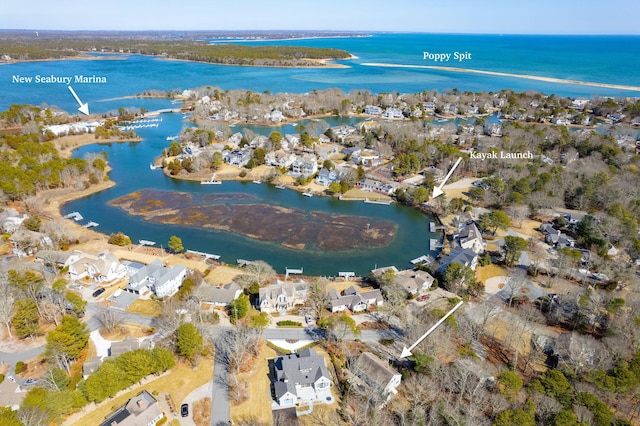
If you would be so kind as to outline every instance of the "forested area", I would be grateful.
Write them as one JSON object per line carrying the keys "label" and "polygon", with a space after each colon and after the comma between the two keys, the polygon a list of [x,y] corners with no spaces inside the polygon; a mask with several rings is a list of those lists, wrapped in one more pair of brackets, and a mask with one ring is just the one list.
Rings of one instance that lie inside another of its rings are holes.
{"label": "forested area", "polygon": [[119,53],[138,54],[212,63],[242,65],[283,66],[299,66],[320,65],[316,62],[305,61],[307,59],[348,59],[351,54],[342,50],[330,48],[315,48],[299,46],[252,46],[233,44],[211,44],[198,40],[176,39],[122,38],[117,37],[108,39],[94,38],[50,37],[46,38],[16,37],[10,38],[0,38],[0,56],[6,55],[14,60],[60,59],[67,57],[73,57],[85,52]]}

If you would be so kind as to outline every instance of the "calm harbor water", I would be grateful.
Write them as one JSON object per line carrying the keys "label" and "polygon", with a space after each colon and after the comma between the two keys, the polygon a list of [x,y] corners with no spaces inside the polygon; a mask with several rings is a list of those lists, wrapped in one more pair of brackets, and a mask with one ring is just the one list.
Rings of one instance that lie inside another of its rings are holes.
{"label": "calm harbor water", "polygon": [[[142,129],[138,132],[145,140],[137,143],[116,143],[85,146],[75,152],[76,156],[105,151],[113,168],[110,176],[118,184],[110,189],[67,204],[63,208],[63,215],[77,210],[85,217],[85,221],[94,221],[100,224],[96,230],[107,234],[121,231],[131,236],[134,243],[140,239],[150,240],[165,245],[171,235],[179,235],[187,249],[221,255],[224,262],[235,263],[236,259],[264,259],[280,272],[284,272],[285,267],[304,268],[305,273],[332,276],[341,271],[353,271],[359,274],[366,274],[375,267],[393,264],[399,267],[410,266],[409,260],[429,252],[429,239],[439,235],[429,233],[429,217],[414,209],[404,206],[367,204],[361,201],[344,201],[323,197],[306,197],[294,191],[277,189],[272,185],[229,181],[219,185],[202,185],[198,183],[167,178],[160,170],[150,171],[149,164],[167,144],[166,136],[176,134],[183,124],[181,114],[162,114],[163,121],[158,128]],[[274,244],[255,240],[227,232],[201,229],[185,226],[168,226],[148,222],[139,217],[129,215],[119,208],[108,205],[109,201],[126,194],[145,188],[192,193],[196,198],[209,193],[245,193],[257,197],[250,203],[265,203],[305,211],[312,211],[336,214],[362,216],[391,221],[399,227],[393,241],[386,247],[361,250],[325,252],[314,250],[293,250]]]}

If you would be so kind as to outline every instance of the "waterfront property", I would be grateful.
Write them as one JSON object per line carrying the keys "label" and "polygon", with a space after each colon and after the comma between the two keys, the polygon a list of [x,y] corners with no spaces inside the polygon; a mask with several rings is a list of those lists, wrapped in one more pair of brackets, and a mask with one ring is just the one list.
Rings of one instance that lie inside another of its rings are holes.
{"label": "waterfront property", "polygon": [[329,292],[331,312],[336,312],[343,311],[348,309],[353,312],[361,312],[366,310],[371,306],[383,306],[383,300],[382,295],[379,289],[373,289],[365,291],[359,291],[355,286],[351,286],[339,294],[334,288]]}
{"label": "waterfront property", "polygon": [[272,360],[270,367],[273,389],[276,401],[281,407],[292,406],[300,402],[313,402],[317,401],[328,402],[334,402],[331,393],[332,380],[323,357],[310,348],[292,354],[279,357]]}
{"label": "waterfront property", "polygon": [[309,288],[307,283],[303,280],[298,280],[294,282],[285,282],[278,279],[275,282],[264,288],[260,288],[259,292],[258,309],[263,312],[272,313],[278,312],[285,313],[289,310],[293,309],[295,305],[302,305],[306,300]]}
{"label": "waterfront property", "polygon": [[400,271],[395,274],[395,282],[408,294],[416,295],[428,291],[432,286],[435,280],[428,272],[420,270],[413,270],[410,269],[406,270]]}
{"label": "waterfront property", "polygon": [[144,296],[148,295],[152,292],[159,297],[171,296],[177,292],[187,272],[186,268],[182,265],[178,265],[171,267],[165,267],[160,259],[156,259],[155,261],[139,270],[135,275],[130,278],[130,281],[125,290],[132,293]]}
{"label": "waterfront property", "polygon": [[232,282],[223,286],[214,286],[203,284],[197,291],[201,302],[211,304],[214,306],[220,306],[225,307],[230,305],[233,301],[239,297],[242,292],[242,287],[234,282]]}

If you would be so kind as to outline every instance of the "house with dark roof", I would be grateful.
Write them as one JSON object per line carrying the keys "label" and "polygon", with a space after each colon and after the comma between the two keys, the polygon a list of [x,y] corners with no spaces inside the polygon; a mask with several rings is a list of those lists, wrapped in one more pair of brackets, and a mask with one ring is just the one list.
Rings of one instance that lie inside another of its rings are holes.
{"label": "house with dark roof", "polygon": [[460,247],[456,247],[450,254],[443,256],[440,260],[440,267],[439,271],[444,272],[450,263],[457,263],[461,265],[466,266],[474,270],[476,269],[478,261],[478,256],[473,250],[469,249],[464,249]]}
{"label": "house with dark roof", "polygon": [[379,289],[372,289],[364,291],[359,291],[355,286],[351,286],[339,294],[334,288],[329,292],[331,312],[337,312],[349,309],[353,312],[361,312],[366,310],[371,306],[383,306],[383,300],[382,295]]}
{"label": "house with dark roof", "polygon": [[368,352],[363,352],[354,362],[350,364],[349,370],[360,379],[368,386],[380,392],[383,399],[388,399],[393,395],[397,394],[397,388],[401,382],[401,374],[397,371],[389,366],[387,361],[382,360],[372,353]]}
{"label": "house with dark roof", "polygon": [[313,349],[308,348],[292,354],[279,357],[273,360],[271,373],[275,398],[280,406],[291,406],[301,402],[318,401],[332,403],[334,400],[331,394],[332,381],[323,356],[318,355]]}
{"label": "house with dark roof", "polygon": [[144,390],[132,398],[123,406],[111,414],[100,426],[155,426],[164,416],[156,399],[148,391]]}

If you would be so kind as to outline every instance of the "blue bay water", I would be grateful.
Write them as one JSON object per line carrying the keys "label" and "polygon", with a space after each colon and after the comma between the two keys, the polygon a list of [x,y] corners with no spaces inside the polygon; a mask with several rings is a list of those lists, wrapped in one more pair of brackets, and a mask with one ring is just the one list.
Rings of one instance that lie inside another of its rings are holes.
{"label": "blue bay water", "polygon": [[[300,93],[316,89],[368,90],[372,92],[420,92],[424,90],[444,91],[455,88],[464,91],[532,90],[566,96],[639,96],[640,92],[583,85],[553,83],[510,77],[474,74],[428,69],[392,68],[364,65],[368,63],[384,63],[400,65],[438,65],[611,84],[637,86],[640,80],[640,37],[500,36],[409,34],[376,34],[370,37],[356,38],[333,38],[251,43],[256,44],[284,44],[342,48],[356,55],[356,59],[341,62],[349,68],[297,69],[223,66],[166,60],[135,55],[121,55],[116,59],[37,62],[0,65],[0,111],[15,103],[48,104],[73,112],[78,106],[64,84],[12,84],[12,75],[106,76],[107,84],[73,84],[78,95],[96,113],[116,112],[121,106],[154,110],[172,107],[168,99],[122,98],[152,90],[167,91],[206,86],[243,90]],[[68,204],[63,209],[65,213],[78,210],[88,219],[101,223],[98,230],[105,233],[122,231],[131,235],[134,240],[147,239],[165,243],[170,235],[180,235],[189,249],[221,254],[226,262],[234,262],[236,258],[268,260],[281,273],[285,267],[304,267],[307,273],[333,275],[342,269],[365,273],[377,265],[395,264],[399,267],[408,266],[408,260],[428,252],[428,240],[436,236],[428,233],[428,218],[415,210],[401,206],[383,206],[334,200],[320,197],[308,198],[291,191],[281,191],[269,186],[228,182],[215,187],[170,179],[158,171],[150,171],[148,165],[168,144],[165,137],[177,134],[185,124],[180,114],[164,114],[160,128],[140,130],[143,142],[88,146],[77,150],[76,155],[106,150],[113,169],[111,176],[118,183],[114,188]],[[107,204],[116,197],[144,188],[189,192],[196,195],[210,191],[243,192],[254,195],[264,202],[310,211],[315,210],[340,214],[353,214],[393,220],[399,227],[399,233],[389,247],[350,252],[296,251],[223,232],[151,224]],[[423,59],[423,51],[439,53],[470,52],[472,59],[462,63],[433,63]],[[270,129],[253,126],[251,130],[266,135]]]}
{"label": "blue bay water", "polygon": [[[255,42],[250,44],[283,44],[341,48],[350,52],[358,58],[342,62],[350,68],[332,69],[293,69],[225,66],[166,60],[135,55],[121,56],[116,60],[73,60],[11,64],[0,66],[0,109],[5,109],[12,103],[50,104],[71,111],[75,110],[75,102],[63,84],[12,84],[12,76],[57,75],[90,75],[106,76],[107,84],[77,84],[75,88],[82,100],[90,103],[94,112],[105,112],[113,108],[105,99],[142,93],[146,90],[168,91],[209,85],[227,89],[299,93],[315,89],[338,88],[346,91],[363,89],[375,92],[419,92],[426,90],[498,91],[505,88],[519,91],[532,90],[567,96],[639,96],[640,92],[591,86],[555,83],[500,76],[474,74],[428,69],[390,68],[362,65],[368,63],[387,63],[399,65],[436,65],[601,83],[631,86],[640,86],[640,36],[553,36],[405,34],[376,34],[370,37],[309,39],[269,42]],[[470,52],[472,59],[464,62],[437,63],[423,59],[423,51],[438,53]],[[133,101],[119,102],[118,106],[135,105]]]}

